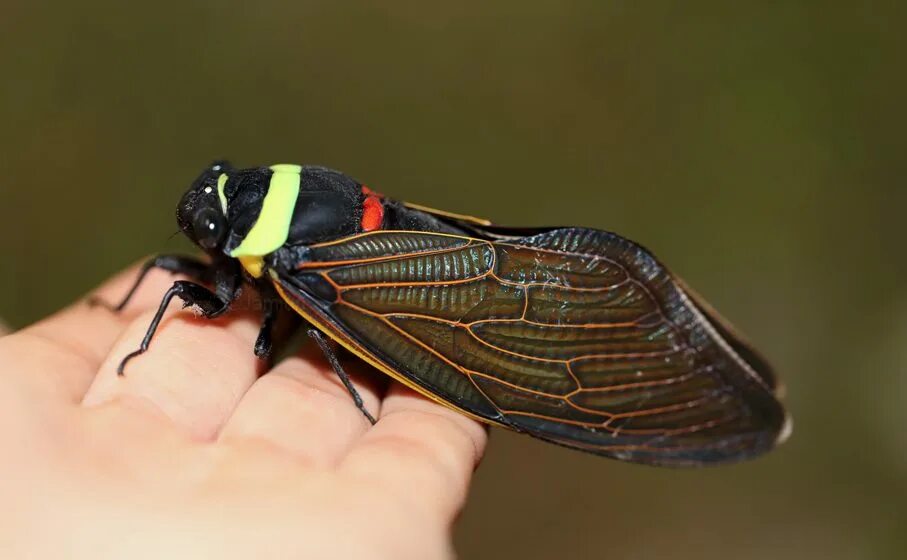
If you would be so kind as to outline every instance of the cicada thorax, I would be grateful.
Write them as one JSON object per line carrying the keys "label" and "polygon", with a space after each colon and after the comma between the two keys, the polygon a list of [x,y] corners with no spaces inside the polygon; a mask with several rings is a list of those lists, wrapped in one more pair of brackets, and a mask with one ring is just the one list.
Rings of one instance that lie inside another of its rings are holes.
{"label": "cicada thorax", "polygon": [[216,192],[229,229],[220,250],[228,257],[238,259],[249,274],[256,278],[262,277],[265,257],[288,247],[302,247],[326,240],[340,238],[363,232],[363,222],[373,229],[380,228],[383,215],[375,216],[375,202],[365,203],[373,195],[364,193],[362,185],[347,175],[321,167],[281,164],[268,167],[239,170],[224,167],[216,178]]}
{"label": "cicada thorax", "polygon": [[386,197],[345,174],[323,167],[280,164],[251,170],[225,170],[217,179],[217,190],[230,227],[229,236],[223,248],[226,255],[237,258],[254,255],[263,256],[285,246],[306,246],[383,229],[398,229],[452,233],[463,233],[462,229],[443,222],[436,217]]}
{"label": "cicada thorax", "polygon": [[232,257],[254,253],[263,255],[286,245],[312,244],[324,240],[358,233],[364,196],[358,183],[353,179],[341,173],[323,168],[291,165],[275,165],[271,167],[223,173],[218,182],[218,189],[222,196],[224,210],[231,227],[230,238],[223,250]]}

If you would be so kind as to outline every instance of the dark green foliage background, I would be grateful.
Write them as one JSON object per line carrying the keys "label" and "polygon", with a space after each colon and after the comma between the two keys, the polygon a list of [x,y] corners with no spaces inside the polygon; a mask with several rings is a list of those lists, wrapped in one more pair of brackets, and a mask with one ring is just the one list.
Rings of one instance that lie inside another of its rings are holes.
{"label": "dark green foliage background", "polygon": [[0,315],[20,327],[84,293],[103,278],[147,253],[188,248],[181,239],[166,240],[174,230],[173,208],[184,187],[211,158],[229,157],[243,166],[288,161],[336,166],[388,194],[450,210],[492,217],[504,224],[575,224],[615,230],[649,246],[735,322],[773,359],[786,383],[796,424],[793,440],[774,454],[753,463],[715,470],[673,471],[623,465],[496,431],[456,537],[463,558],[773,558],[903,558],[907,548],[907,267],[904,216],[907,200],[904,3],[892,2],[634,2],[601,1],[411,2],[3,2],[0,20],[0,267]]}

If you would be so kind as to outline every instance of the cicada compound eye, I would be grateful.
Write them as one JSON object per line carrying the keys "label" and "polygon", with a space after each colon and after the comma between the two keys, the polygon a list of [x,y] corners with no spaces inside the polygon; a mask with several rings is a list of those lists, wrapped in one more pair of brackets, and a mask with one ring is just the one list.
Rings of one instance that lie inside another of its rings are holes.
{"label": "cicada compound eye", "polygon": [[203,248],[207,250],[216,248],[220,243],[225,233],[226,227],[226,223],[224,217],[221,212],[211,207],[207,207],[198,211],[193,220],[193,232],[196,242]]}

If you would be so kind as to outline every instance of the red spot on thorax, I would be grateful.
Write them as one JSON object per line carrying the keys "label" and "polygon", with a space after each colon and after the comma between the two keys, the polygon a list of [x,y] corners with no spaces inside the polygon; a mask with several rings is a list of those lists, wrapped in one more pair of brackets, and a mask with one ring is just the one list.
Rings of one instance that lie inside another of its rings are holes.
{"label": "red spot on thorax", "polygon": [[367,187],[363,185],[362,192],[365,197],[363,204],[363,212],[361,220],[361,227],[364,232],[374,231],[380,228],[383,222],[384,214],[384,209],[379,195]]}

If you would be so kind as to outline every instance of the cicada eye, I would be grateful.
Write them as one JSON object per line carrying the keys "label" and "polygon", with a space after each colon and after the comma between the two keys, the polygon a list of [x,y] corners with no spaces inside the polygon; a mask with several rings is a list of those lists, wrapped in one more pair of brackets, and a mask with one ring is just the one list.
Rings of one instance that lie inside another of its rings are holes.
{"label": "cicada eye", "polygon": [[204,249],[212,249],[218,246],[224,234],[225,228],[225,221],[223,215],[218,211],[212,208],[203,208],[195,216],[193,223],[193,231],[196,242]]}

